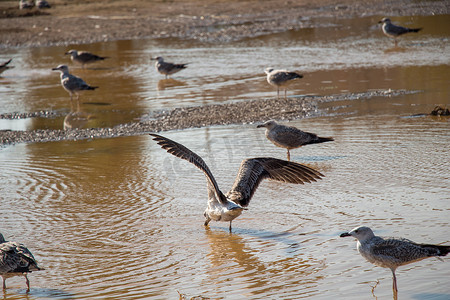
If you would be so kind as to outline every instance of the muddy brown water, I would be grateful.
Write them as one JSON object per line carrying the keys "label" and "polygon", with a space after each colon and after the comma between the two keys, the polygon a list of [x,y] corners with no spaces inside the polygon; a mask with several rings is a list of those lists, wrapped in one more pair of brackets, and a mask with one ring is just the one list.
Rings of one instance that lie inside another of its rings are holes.
{"label": "muddy brown water", "polygon": [[[412,115],[429,112],[437,105],[450,105],[449,16],[395,18],[404,25],[425,27],[422,33],[405,37],[395,49],[391,40],[381,34],[375,17],[343,20],[328,19],[312,20],[316,27],[255,38],[224,45],[198,43],[194,41],[164,40],[121,41],[78,46],[1,50],[1,58],[13,57],[15,68],[4,73],[0,79],[1,113],[55,110],[58,117],[0,121],[1,129],[62,129],[70,109],[68,94],[60,87],[58,74],[49,69],[66,62],[74,73],[100,89],[81,95],[81,110],[89,116],[81,126],[107,127],[148,117],[152,111],[183,106],[215,104],[274,96],[277,92],[266,83],[263,70],[270,66],[302,71],[306,77],[291,85],[287,95],[322,95],[382,89],[404,89],[418,92],[394,97],[333,101],[318,105],[322,117],[294,120],[288,124],[326,136],[333,136],[336,141],[292,150],[292,160],[312,165],[327,176],[321,181],[299,186],[264,181],[259,187],[247,211],[233,222],[233,234],[228,233],[228,223],[212,223],[208,230],[203,227],[203,211],[206,205],[206,186],[203,174],[191,165],[169,155],[147,136],[140,136],[70,142],[53,142],[7,146],[0,149],[0,229],[7,239],[21,241],[29,247],[46,271],[30,273],[31,291],[26,295],[24,278],[7,279],[8,289],[2,293],[5,299],[178,299],[179,292],[189,297],[201,296],[219,299],[372,299],[371,286],[380,281],[373,294],[380,299],[392,298],[390,270],[374,267],[357,254],[355,240],[338,238],[340,233],[359,225],[371,226],[378,235],[401,236],[420,242],[449,244],[450,204],[449,160],[450,118]],[[266,140],[263,132],[253,124],[201,128],[161,133],[191,148],[204,158],[224,191],[231,187],[241,160],[248,157],[267,156],[285,158],[286,152]],[[448,258],[443,261],[431,259],[400,268],[397,272],[401,299],[446,299],[450,298]],[[72,65],[63,53],[71,48],[85,49],[111,58],[84,70]],[[157,74],[149,60],[150,55],[161,55],[172,61],[190,63],[189,67],[168,80]]]}

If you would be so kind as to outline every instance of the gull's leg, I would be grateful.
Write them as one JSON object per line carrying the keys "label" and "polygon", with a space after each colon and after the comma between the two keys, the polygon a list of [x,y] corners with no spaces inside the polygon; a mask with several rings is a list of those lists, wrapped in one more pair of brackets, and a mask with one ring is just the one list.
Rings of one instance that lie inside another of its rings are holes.
{"label": "gull's leg", "polygon": [[397,300],[398,296],[397,279],[396,281],[395,269],[392,269],[393,279],[393,296],[394,300]]}
{"label": "gull's leg", "polygon": [[27,288],[27,293],[29,293],[30,289],[30,285],[29,280],[26,273],[24,273],[24,276],[26,280]]}
{"label": "gull's leg", "polygon": [[6,290],[6,278],[2,276],[3,282],[3,289]]}
{"label": "gull's leg", "polygon": [[231,226],[232,222],[233,221],[230,221],[229,230],[230,233],[232,233],[232,224]]}
{"label": "gull's leg", "polygon": [[277,100],[279,97],[279,87],[277,87]]}
{"label": "gull's leg", "polygon": [[288,148],[287,151],[287,160],[290,161],[290,152]]}
{"label": "gull's leg", "polygon": [[287,99],[287,88],[284,89],[285,95],[285,99]]}
{"label": "gull's leg", "polygon": [[208,225],[211,220],[212,219],[208,217],[210,216],[206,215],[206,212],[205,214],[206,219],[204,225],[205,227],[208,226]]}

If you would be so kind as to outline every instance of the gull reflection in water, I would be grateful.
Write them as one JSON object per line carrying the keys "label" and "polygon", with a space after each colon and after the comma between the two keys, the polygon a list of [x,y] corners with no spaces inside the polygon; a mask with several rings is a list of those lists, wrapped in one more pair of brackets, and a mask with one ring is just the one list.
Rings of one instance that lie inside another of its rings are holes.
{"label": "gull reflection in water", "polygon": [[159,80],[157,86],[157,90],[160,91],[170,88],[172,88],[180,86],[184,86],[187,84],[183,81],[180,81],[175,79],[169,78],[167,79],[163,79]]}
{"label": "gull reflection in water", "polygon": [[[207,254],[211,266],[207,280],[215,286],[222,283],[228,286],[230,282],[236,280],[236,289],[240,289],[259,293],[265,290],[273,292],[277,290],[283,290],[288,286],[294,290],[301,289],[316,289],[321,277],[316,272],[325,267],[324,262],[320,260],[316,260],[305,254],[301,253],[299,247],[295,253],[290,253],[290,248],[297,247],[299,242],[294,235],[283,233],[263,232],[258,230],[246,232],[244,236],[223,231],[213,230],[207,227],[205,231],[211,251]],[[223,274],[234,274],[233,279]],[[250,246],[259,244],[261,248]]]}
{"label": "gull reflection in water", "polygon": [[65,130],[76,129],[81,129],[85,127],[89,120],[96,118],[93,115],[86,112],[82,111],[81,106],[80,107],[78,100],[76,109],[73,109],[73,106],[71,106],[71,110],[69,114],[68,113],[64,119],[63,126],[64,131]]}

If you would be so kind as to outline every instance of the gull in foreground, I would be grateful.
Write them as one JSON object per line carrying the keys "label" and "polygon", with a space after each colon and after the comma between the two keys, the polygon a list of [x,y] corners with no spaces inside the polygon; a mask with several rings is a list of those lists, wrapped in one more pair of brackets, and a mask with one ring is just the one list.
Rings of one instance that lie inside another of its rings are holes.
{"label": "gull in foreground", "polygon": [[69,55],[71,55],[71,60],[82,65],[83,69],[87,63],[88,64],[103,60],[109,57],[102,57],[91,53],[86,51],[69,50],[69,51],[64,54]]}
{"label": "gull in foreground", "polygon": [[206,227],[211,220],[218,221],[230,222],[229,229],[231,233],[231,221],[236,218],[245,210],[258,186],[263,179],[270,179],[282,182],[300,184],[313,182],[324,176],[319,172],[307,166],[292,162],[271,158],[253,158],[243,160],[239,169],[238,174],[232,187],[228,193],[224,194],[220,190],[216,181],[210,170],[202,158],[184,146],[169,139],[156,134],[150,134],[159,145],[169,153],[175,156],[188,161],[204,172],[207,181],[208,199],[208,205],[204,213],[206,220],[204,224]]}
{"label": "gull in foreground", "polygon": [[397,294],[398,292],[395,272],[398,267],[430,257],[439,256],[446,256],[450,251],[450,246],[426,244],[418,244],[407,239],[401,238],[386,238],[375,236],[372,230],[367,227],[358,227],[349,232],[343,233],[339,236],[342,237],[352,236],[357,239],[357,248],[360,254],[368,261],[378,266],[391,269],[393,276],[393,288],[394,298],[397,299]]}
{"label": "gull in foreground", "polygon": [[8,69],[14,68],[15,67],[9,66],[8,65],[12,60],[13,59],[9,59],[9,60],[0,64],[0,74],[7,70]]}
{"label": "gull in foreground", "polygon": [[395,46],[397,46],[397,37],[410,32],[418,32],[423,28],[408,28],[392,24],[390,19],[388,18],[384,18],[377,23],[383,23],[382,28],[382,30],[385,35],[389,37],[394,38]]}
{"label": "gull in foreground", "polygon": [[273,120],[270,120],[266,122],[257,126],[257,128],[266,127],[265,136],[274,144],[279,147],[287,149],[287,160],[290,161],[290,150],[309,144],[321,143],[330,141],[334,141],[334,139],[330,137],[318,137],[316,134],[302,131],[295,127],[282,125]]}
{"label": "gull in foreground", "polygon": [[165,75],[165,78],[168,78],[168,75],[171,75],[180,71],[183,69],[187,68],[187,64],[176,64],[164,61],[163,57],[157,56],[159,57],[151,58],[151,60],[156,60],[155,67],[157,71],[161,74]]}
{"label": "gull in foreground", "polygon": [[3,280],[3,289],[6,289],[6,279],[15,276],[19,276],[23,275],[25,277],[27,286],[27,293],[30,289],[29,281],[27,277],[27,273],[31,273],[32,271],[45,270],[42,268],[38,267],[37,263],[31,252],[22,244],[16,242],[6,241],[0,232],[0,274]]}
{"label": "gull in foreground", "polygon": [[70,94],[71,103],[72,103],[73,97],[72,97],[74,93],[75,93],[77,97],[77,101],[79,98],[79,93],[80,91],[89,90],[94,90],[99,87],[94,87],[89,85],[82,79],[76,76],[69,73],[69,69],[68,66],[64,65],[60,65],[55,68],[52,68],[52,70],[61,72],[61,84],[64,89]]}
{"label": "gull in foreground", "polygon": [[265,72],[267,75],[267,82],[272,85],[277,87],[277,98],[279,97],[279,93],[280,87],[283,87],[285,92],[285,98],[286,100],[287,86],[287,85],[297,78],[303,78],[303,75],[294,72],[290,72],[285,70],[275,70],[272,68],[266,68]]}

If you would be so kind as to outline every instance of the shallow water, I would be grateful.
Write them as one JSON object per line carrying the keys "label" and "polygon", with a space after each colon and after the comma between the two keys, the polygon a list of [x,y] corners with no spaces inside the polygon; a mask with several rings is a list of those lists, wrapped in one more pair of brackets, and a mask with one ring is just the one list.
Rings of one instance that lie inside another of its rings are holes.
{"label": "shallow water", "polygon": [[[9,239],[25,243],[46,270],[30,274],[31,292],[26,296],[23,278],[8,279],[5,299],[178,299],[178,292],[191,297],[200,295],[217,299],[372,299],[371,287],[380,279],[374,295],[386,300],[392,295],[390,271],[369,264],[356,252],[354,239],[339,239],[339,234],[359,225],[369,225],[380,235],[402,236],[420,242],[449,244],[450,205],[449,160],[450,118],[412,115],[431,111],[436,104],[449,105],[449,37],[448,16],[429,17],[399,18],[403,24],[425,26],[423,33],[400,41],[401,48],[392,49],[392,42],[379,33],[375,18],[348,20],[322,20],[326,27],[272,35],[225,45],[197,44],[191,41],[123,41],[82,47],[112,58],[87,70],[76,68],[72,71],[100,89],[82,96],[82,102],[99,102],[111,105],[82,104],[82,109],[94,116],[83,126],[110,126],[140,118],[154,110],[190,105],[201,105],[274,96],[276,92],[266,83],[262,70],[269,65],[302,70],[306,76],[288,90],[288,96],[308,94],[318,95],[384,89],[405,89],[419,92],[391,98],[377,98],[323,103],[319,107],[324,116],[288,122],[293,126],[325,136],[333,136],[336,141],[292,150],[292,160],[311,165],[327,175],[322,181],[298,186],[264,181],[256,192],[248,211],[233,222],[233,234],[228,234],[228,223],[211,223],[209,230],[203,227],[206,192],[204,175],[188,163],[169,155],[147,136],[67,142],[22,144],[0,149],[0,192],[1,232]],[[1,112],[31,112],[51,108],[62,114],[56,118],[1,121],[2,127],[19,129],[62,128],[65,115],[70,111],[67,93],[59,86],[59,76],[48,69],[69,60],[61,54],[73,46],[10,50],[1,53],[2,57],[14,57],[15,69],[7,71],[0,80]],[[187,146],[205,159],[224,192],[231,186],[241,160],[248,157],[267,156],[285,158],[285,151],[272,145],[255,125],[233,125],[161,133]],[[397,270],[400,299],[446,299],[450,298],[448,258],[443,262],[432,258]],[[177,74],[172,81],[162,81],[147,58],[166,52],[169,60],[191,62],[188,69]]]}

